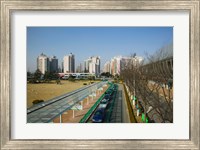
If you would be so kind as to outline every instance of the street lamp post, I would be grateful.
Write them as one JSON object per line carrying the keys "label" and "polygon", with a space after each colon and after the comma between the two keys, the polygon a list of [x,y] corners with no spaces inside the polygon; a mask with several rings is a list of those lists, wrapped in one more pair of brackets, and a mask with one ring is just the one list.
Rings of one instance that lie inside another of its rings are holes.
{"label": "street lamp post", "polygon": [[[133,61],[134,69],[134,100],[136,100],[136,85],[135,80],[136,66],[136,59],[134,54],[134,63]],[[137,101],[136,108],[139,109],[137,108],[138,104],[138,99]]]}

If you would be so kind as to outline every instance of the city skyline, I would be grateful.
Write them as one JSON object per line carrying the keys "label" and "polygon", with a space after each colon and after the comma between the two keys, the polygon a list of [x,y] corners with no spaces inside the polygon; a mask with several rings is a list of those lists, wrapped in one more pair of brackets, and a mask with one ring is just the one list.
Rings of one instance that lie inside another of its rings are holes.
{"label": "city skyline", "polygon": [[145,57],[145,52],[151,54],[166,45],[173,42],[173,27],[27,27],[27,70],[33,72],[35,71],[37,67],[36,59],[42,52],[49,56],[56,56],[58,59],[58,65],[61,69],[62,58],[66,55],[72,53],[76,56],[75,69],[80,63],[84,63],[85,59],[86,59],[92,56],[101,56],[101,70],[103,70],[104,64],[112,58],[116,56],[129,56],[135,52],[138,56]]}
{"label": "city skyline", "polygon": [[[63,58],[63,61],[62,68],[58,68],[58,58],[57,60],[56,56],[50,57],[46,55],[43,53],[41,53],[37,58],[37,69],[39,69],[43,75],[44,74],[47,72],[56,73],[87,73],[94,74],[98,76],[99,75],[103,72],[105,73],[108,72],[112,75],[119,75],[123,68],[127,66],[131,59],[131,57],[116,56],[112,58],[104,64],[102,72],[100,69],[100,57],[98,56],[92,56],[85,60],[84,63],[80,63],[75,69],[75,55],[71,53],[69,55],[65,55]],[[143,58],[138,56],[133,57],[140,63],[143,61]]]}

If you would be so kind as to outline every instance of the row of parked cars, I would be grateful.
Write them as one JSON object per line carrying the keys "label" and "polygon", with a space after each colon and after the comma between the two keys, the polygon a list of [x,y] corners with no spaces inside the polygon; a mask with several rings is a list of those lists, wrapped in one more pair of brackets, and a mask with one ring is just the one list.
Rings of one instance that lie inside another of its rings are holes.
{"label": "row of parked cars", "polygon": [[104,121],[106,114],[106,110],[110,102],[113,98],[114,92],[118,91],[117,90],[116,85],[115,85],[107,91],[106,90],[105,95],[104,97],[101,101],[98,107],[93,116],[92,121],[92,122],[96,123],[100,123]]}

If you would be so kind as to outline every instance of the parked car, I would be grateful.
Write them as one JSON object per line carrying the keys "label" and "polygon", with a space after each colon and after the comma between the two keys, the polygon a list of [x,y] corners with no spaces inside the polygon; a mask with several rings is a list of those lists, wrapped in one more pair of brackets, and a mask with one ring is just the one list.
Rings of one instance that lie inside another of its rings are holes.
{"label": "parked car", "polygon": [[113,90],[111,89],[110,89],[104,93],[107,94],[112,95],[113,94]]}
{"label": "parked car", "polygon": [[69,76],[63,76],[62,79],[64,80],[68,80],[69,78]]}
{"label": "parked car", "polygon": [[108,100],[106,99],[102,99],[104,100],[101,100],[99,107],[100,108],[105,109],[106,108],[108,104]]}
{"label": "parked car", "polygon": [[113,89],[114,92],[117,91],[117,86],[115,84],[112,89]]}
{"label": "parked car", "polygon": [[104,99],[109,100],[110,100],[110,95],[109,94],[105,94]]}
{"label": "parked car", "polygon": [[92,119],[92,122],[97,123],[99,123],[103,122],[105,115],[105,110],[103,109],[98,109],[95,113]]}

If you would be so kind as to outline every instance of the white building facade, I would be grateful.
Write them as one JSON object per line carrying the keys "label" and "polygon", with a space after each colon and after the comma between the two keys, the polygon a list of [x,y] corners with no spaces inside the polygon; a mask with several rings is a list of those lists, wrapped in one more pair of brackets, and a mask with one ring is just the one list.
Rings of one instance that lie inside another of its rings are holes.
{"label": "white building facade", "polygon": [[89,73],[89,65],[92,61],[90,57],[89,59],[85,60],[84,63],[84,71],[85,73]]}
{"label": "white building facade", "polygon": [[49,59],[46,55],[42,53],[43,54],[40,54],[37,58],[37,69],[39,69],[43,75],[44,73],[45,75],[46,70],[47,72],[50,71],[50,66]]}
{"label": "white building facade", "polygon": [[105,73],[108,72],[110,73],[110,61],[107,61],[104,65],[103,73],[104,71]]}
{"label": "white building facade", "polygon": [[85,64],[84,68],[85,72],[92,73],[96,73],[94,74],[98,76],[99,74],[100,76],[100,57],[98,56],[93,56],[88,59],[84,61],[86,62],[83,64]]}
{"label": "white building facade", "polygon": [[74,56],[71,52],[69,55],[64,56],[63,61],[63,72],[66,73],[75,73],[75,54]]}
{"label": "white building facade", "polygon": [[111,61],[106,62],[104,66],[104,72],[110,72],[110,74],[115,75],[120,75],[121,71],[132,64],[134,65],[138,65],[142,62],[143,58],[141,57],[135,56],[134,58],[130,57],[127,57],[117,56],[113,58],[112,57]]}

